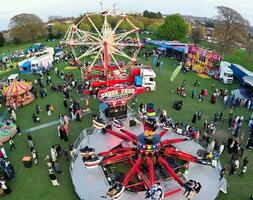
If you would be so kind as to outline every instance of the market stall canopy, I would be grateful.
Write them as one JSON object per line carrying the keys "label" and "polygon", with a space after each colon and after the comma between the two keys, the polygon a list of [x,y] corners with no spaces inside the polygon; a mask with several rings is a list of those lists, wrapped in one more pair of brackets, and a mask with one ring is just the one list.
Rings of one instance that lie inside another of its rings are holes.
{"label": "market stall canopy", "polygon": [[188,54],[189,49],[189,45],[187,44],[181,43],[177,41],[163,41],[153,40],[145,39],[145,42],[151,44],[158,46],[163,49],[170,49],[182,52],[186,54],[187,52]]}
{"label": "market stall canopy", "polygon": [[25,93],[29,91],[32,87],[32,83],[30,82],[22,81],[18,81],[14,80],[10,85],[4,88],[2,92],[4,96],[17,96]]}

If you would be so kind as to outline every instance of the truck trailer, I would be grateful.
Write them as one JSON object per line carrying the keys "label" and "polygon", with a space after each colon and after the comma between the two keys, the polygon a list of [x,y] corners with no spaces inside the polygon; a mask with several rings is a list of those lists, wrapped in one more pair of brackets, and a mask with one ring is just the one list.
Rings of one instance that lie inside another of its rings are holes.
{"label": "truck trailer", "polygon": [[241,66],[242,65],[232,63],[230,66],[230,67],[233,71],[234,77],[242,84],[246,83],[245,82],[244,79],[247,77],[252,77],[253,79],[253,72],[250,71]]}
{"label": "truck trailer", "polygon": [[52,55],[48,53],[40,56],[35,56],[28,59],[26,59],[18,63],[19,68],[20,72],[20,73],[24,74],[28,74],[32,72],[35,73],[42,73],[42,72],[50,70],[52,67],[53,59],[53,55]]}

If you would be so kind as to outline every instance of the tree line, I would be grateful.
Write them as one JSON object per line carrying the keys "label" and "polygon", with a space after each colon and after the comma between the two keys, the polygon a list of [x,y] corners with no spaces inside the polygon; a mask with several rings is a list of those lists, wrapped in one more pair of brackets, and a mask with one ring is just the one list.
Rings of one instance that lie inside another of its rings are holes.
{"label": "tree line", "polygon": [[[217,6],[217,12],[218,14],[213,21],[207,21],[203,24],[198,23],[193,26],[187,23],[181,14],[173,14],[164,18],[160,12],[157,13],[145,10],[142,15],[129,15],[128,17],[131,22],[142,31],[147,31],[157,36],[157,38],[165,40],[183,40],[187,35],[190,36],[191,41],[197,44],[204,40],[206,27],[214,28],[213,35],[217,43],[217,48],[222,55],[228,53],[240,44],[246,47],[249,53],[253,53],[253,42],[249,36],[249,22],[242,17],[238,12],[228,7],[222,6]],[[13,17],[10,21],[9,26],[11,35],[14,43],[33,42],[46,37],[50,39],[63,37],[69,26],[68,24],[62,23],[57,20],[52,26],[45,27],[43,21],[37,16],[33,14],[20,14]],[[102,16],[94,14],[91,18],[95,25],[100,29],[103,24],[103,20]],[[94,31],[92,25],[83,19],[83,22],[79,24],[79,29],[86,31]],[[112,27],[116,26],[119,18],[110,16],[108,16],[108,20]],[[122,30],[130,30],[132,27],[127,23],[122,23],[119,28]],[[5,40],[2,34],[0,34],[0,46],[5,45]],[[75,23],[79,22],[84,16],[83,14],[75,19]]]}

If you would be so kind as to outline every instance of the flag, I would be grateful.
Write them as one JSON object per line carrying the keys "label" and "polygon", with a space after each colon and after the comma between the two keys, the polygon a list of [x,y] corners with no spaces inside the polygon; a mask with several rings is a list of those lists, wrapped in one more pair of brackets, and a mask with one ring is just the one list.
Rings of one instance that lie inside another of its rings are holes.
{"label": "flag", "polygon": [[182,65],[179,65],[174,71],[170,79],[170,80],[172,83],[180,71],[182,67]]}

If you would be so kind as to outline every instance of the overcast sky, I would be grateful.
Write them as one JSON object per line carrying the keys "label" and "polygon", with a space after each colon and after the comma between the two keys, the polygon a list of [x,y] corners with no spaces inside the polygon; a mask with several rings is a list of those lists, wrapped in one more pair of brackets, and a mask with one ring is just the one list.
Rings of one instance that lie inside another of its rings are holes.
{"label": "overcast sky", "polygon": [[[111,9],[113,8],[113,4],[116,3],[116,7],[121,10],[126,12],[129,11],[134,11],[143,12],[144,10],[148,10],[157,12],[159,11],[163,13],[163,14],[180,13],[184,15],[190,15],[206,17],[213,17],[217,15],[216,6],[221,5],[228,6],[236,10],[245,18],[250,21],[251,25],[253,24],[253,0],[185,0],[103,0],[104,8]],[[82,13],[87,12],[100,11],[99,0],[0,0],[4,2],[2,2],[0,8],[0,30],[4,30],[8,28],[9,22],[12,16],[22,13],[32,13],[36,14],[41,17],[44,21],[48,21],[48,16],[53,15],[60,15],[65,17],[70,16],[77,16]]]}

